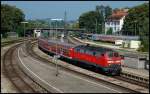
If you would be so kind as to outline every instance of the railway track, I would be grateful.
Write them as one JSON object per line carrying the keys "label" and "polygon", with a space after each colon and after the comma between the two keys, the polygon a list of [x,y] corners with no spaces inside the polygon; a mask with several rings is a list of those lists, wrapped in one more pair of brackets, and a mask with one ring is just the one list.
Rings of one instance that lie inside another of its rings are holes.
{"label": "railway track", "polygon": [[16,43],[18,43],[14,41],[10,41],[8,42],[3,42],[1,45],[1,47],[4,47],[11,44]]}
{"label": "railway track", "polygon": [[[3,63],[4,69],[4,73],[10,80],[15,86],[18,90],[19,92],[26,93],[43,93],[43,92],[45,93],[50,92],[46,90],[46,89],[36,82],[18,66],[16,61],[13,60],[15,60],[14,57],[11,56],[15,56],[15,50],[22,44],[17,44],[19,45],[16,45],[11,48],[4,54]],[[29,54],[33,57],[40,60],[42,59],[42,61],[47,62],[49,61],[47,60],[43,58],[42,58],[34,53],[32,49],[34,41],[32,44],[29,42],[28,41],[26,48],[27,53]],[[129,91],[135,92],[137,91],[133,91],[131,90]],[[66,67],[65,70],[68,70]],[[54,63],[53,65],[55,65]],[[60,65],[59,67],[61,67]],[[89,77],[88,75],[87,77]],[[73,70],[72,71],[73,73]]]}
{"label": "railway track", "polygon": [[3,70],[2,70],[4,74],[12,83],[20,93],[47,93],[48,91],[36,82],[21,69],[17,63],[19,62],[15,59],[15,56],[17,56],[15,52],[16,49],[17,51],[17,48],[23,43],[20,43],[8,49],[4,55],[2,60],[3,64]]}
{"label": "railway track", "polygon": [[[36,58],[38,60],[42,61],[47,64],[48,64],[55,66],[55,63],[48,63],[50,62],[48,61],[50,60],[52,62],[53,62],[52,59],[53,58],[49,58],[49,60],[47,60],[47,59],[44,58],[36,54],[33,50],[33,45],[36,43],[29,44],[31,43],[27,44],[28,45],[26,49],[27,53],[32,57]],[[67,71],[74,72],[72,73],[83,75],[81,76],[86,76],[86,78],[93,79],[94,77],[88,75],[83,73],[81,73],[75,70],[71,69],[71,70],[66,67],[59,65],[58,65],[60,69],[61,67],[61,71],[63,69]],[[118,88],[122,88],[126,90],[128,90],[135,93],[140,93],[138,91],[129,89],[130,88],[123,87],[119,85],[115,84],[112,84],[108,82],[106,82],[102,80],[103,83],[112,85],[113,86],[117,86]],[[95,78],[95,80],[102,81],[99,79]]]}
{"label": "railway track", "polygon": [[[18,40],[14,40],[3,42],[1,43],[1,47],[4,47],[8,45],[20,42],[23,42],[24,40],[25,39],[16,39]],[[30,38],[28,39],[27,37],[25,40],[29,40]],[[35,40],[35,38],[33,38],[30,40]]]}
{"label": "railway track", "polygon": [[[149,88],[149,79],[148,78],[144,78],[133,75],[129,73],[126,73],[122,72],[120,76],[116,76],[112,78],[115,78],[119,80],[122,80],[130,83],[144,87]],[[68,38],[70,42],[71,43],[77,45],[84,44],[82,43],[78,41],[78,42],[75,40],[69,37]]]}

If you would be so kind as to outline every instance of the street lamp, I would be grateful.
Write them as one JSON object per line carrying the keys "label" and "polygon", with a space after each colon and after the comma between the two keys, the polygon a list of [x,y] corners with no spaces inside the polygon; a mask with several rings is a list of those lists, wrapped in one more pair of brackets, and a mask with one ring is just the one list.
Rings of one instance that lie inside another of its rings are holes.
{"label": "street lamp", "polygon": [[[56,66],[56,76],[58,76],[59,72],[58,71],[58,67],[57,60],[60,56],[59,57],[58,52],[57,47],[58,49],[57,45],[58,46],[56,42],[56,56],[53,57],[56,57],[56,62],[55,60]],[[56,25],[55,23],[56,27],[55,25],[56,31],[56,41],[57,39],[57,35],[58,37],[57,32],[57,19],[56,21]]]}
{"label": "street lamp", "polygon": [[20,23],[24,24],[24,48],[25,46],[25,24],[29,23],[25,21],[24,21]]}

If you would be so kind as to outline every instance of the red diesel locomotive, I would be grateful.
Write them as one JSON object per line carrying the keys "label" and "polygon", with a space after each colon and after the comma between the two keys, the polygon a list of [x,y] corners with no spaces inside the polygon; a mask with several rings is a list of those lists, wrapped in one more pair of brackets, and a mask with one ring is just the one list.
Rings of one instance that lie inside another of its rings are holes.
{"label": "red diesel locomotive", "polygon": [[38,44],[39,48],[48,52],[55,53],[53,54],[58,54],[63,57],[78,61],[86,63],[89,65],[95,66],[95,68],[97,68],[101,69],[102,72],[114,75],[116,75],[120,74],[121,70],[121,63],[123,58],[116,52],[111,49],[100,47],[95,47],[87,45],[83,45],[75,46],[70,44],[62,43],[57,41],[44,39],[43,38],[39,38],[38,40]]}

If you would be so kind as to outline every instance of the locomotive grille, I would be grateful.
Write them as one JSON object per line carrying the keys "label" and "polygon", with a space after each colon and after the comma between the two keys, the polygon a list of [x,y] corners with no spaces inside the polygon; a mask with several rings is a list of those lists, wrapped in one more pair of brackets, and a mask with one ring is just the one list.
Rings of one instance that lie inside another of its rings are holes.
{"label": "locomotive grille", "polygon": [[113,73],[116,73],[120,71],[121,70],[121,66],[117,64],[113,64],[109,66],[109,71]]}
{"label": "locomotive grille", "polygon": [[109,66],[111,67],[110,68],[116,69],[120,67],[121,66],[117,64],[113,64]]}

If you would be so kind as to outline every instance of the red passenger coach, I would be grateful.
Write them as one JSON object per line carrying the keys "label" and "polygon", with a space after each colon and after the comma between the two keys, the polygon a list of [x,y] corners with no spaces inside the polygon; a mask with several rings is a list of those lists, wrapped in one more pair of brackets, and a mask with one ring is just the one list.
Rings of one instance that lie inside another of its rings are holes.
{"label": "red passenger coach", "polygon": [[[110,74],[117,75],[115,74],[120,74],[121,70],[121,63],[122,59],[120,55],[116,52],[111,49],[106,48],[102,47],[95,47],[87,45],[83,45],[75,46],[70,44],[58,42],[58,41],[42,39],[43,38],[39,38],[38,40],[38,44],[40,48],[48,52],[55,53],[53,54],[58,54],[63,57],[71,59],[71,60],[83,62],[91,66],[96,66],[94,67],[100,69],[100,71]],[[78,64],[80,64],[79,62]]]}
{"label": "red passenger coach", "polygon": [[39,47],[47,51],[51,52],[55,54],[59,54],[59,55],[64,57],[71,58],[70,56],[71,52],[70,54],[71,48],[72,48],[75,46],[70,44],[59,42],[60,41],[49,40],[40,38],[39,37],[38,42]]}

